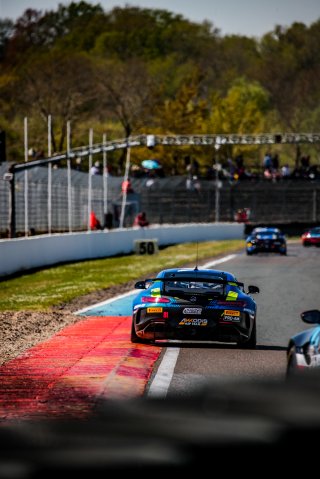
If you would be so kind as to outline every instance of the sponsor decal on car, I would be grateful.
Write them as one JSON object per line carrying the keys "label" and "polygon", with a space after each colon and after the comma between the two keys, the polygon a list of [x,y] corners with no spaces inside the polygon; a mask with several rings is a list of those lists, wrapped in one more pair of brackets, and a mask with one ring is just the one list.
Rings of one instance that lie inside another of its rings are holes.
{"label": "sponsor decal on car", "polygon": [[240,311],[230,310],[224,310],[221,316],[221,320],[223,321],[230,322],[239,322],[240,320]]}
{"label": "sponsor decal on car", "polygon": [[240,311],[230,310],[224,310],[223,314],[225,315],[234,316],[240,316]]}
{"label": "sponsor decal on car", "polygon": [[147,313],[159,313],[163,312],[163,308],[161,307],[148,307],[147,309]]}
{"label": "sponsor decal on car", "polygon": [[202,312],[202,308],[189,308],[187,307],[183,309],[183,314],[201,314]]}
{"label": "sponsor decal on car", "polygon": [[179,323],[179,325],[184,326],[207,326],[208,322],[208,320],[207,319],[199,318],[183,318]]}
{"label": "sponsor decal on car", "polygon": [[226,299],[228,301],[232,301],[237,300],[238,296],[238,293],[234,291],[229,291],[227,296]]}

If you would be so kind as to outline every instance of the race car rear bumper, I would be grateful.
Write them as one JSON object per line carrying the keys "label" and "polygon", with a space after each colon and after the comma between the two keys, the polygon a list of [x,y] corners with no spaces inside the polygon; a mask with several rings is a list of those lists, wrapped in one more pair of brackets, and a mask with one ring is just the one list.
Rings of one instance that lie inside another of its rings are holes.
{"label": "race car rear bumper", "polygon": [[320,238],[310,238],[305,240],[304,239],[303,244],[305,246],[319,246],[320,248]]}
{"label": "race car rear bumper", "polygon": [[269,244],[271,245],[261,245],[249,247],[247,249],[248,252],[252,254],[255,253],[264,252],[268,252],[285,253],[286,251],[286,246],[284,245],[278,246],[280,245],[275,245]]}
{"label": "race car rear bumper", "polygon": [[212,341],[227,342],[239,342],[246,341],[249,337],[249,329],[238,324],[221,324],[217,323],[206,327],[189,325],[187,326],[173,326],[168,322],[154,318],[143,322],[142,324],[135,325],[135,330],[136,334],[139,338],[152,341],[168,339],[187,340]]}

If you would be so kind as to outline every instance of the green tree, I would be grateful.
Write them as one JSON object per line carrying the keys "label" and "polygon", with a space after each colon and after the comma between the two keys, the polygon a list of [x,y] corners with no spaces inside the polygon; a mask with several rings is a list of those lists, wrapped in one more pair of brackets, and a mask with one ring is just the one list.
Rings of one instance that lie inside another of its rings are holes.
{"label": "green tree", "polygon": [[[173,133],[218,132],[262,133],[268,130],[299,131],[307,127],[318,132],[318,107],[320,98],[320,19],[308,27],[301,23],[295,23],[288,27],[278,26],[259,40],[237,35],[222,36],[217,28],[209,22],[195,23],[166,10],[144,9],[132,6],[117,7],[105,12],[100,5],[79,1],[66,5],[60,4],[56,10],[45,11],[29,9],[13,24],[7,20],[0,20],[0,91],[1,121],[8,129],[8,152],[12,147],[16,152],[23,143],[21,122],[24,116],[34,117],[32,123],[41,135],[40,117],[44,133],[48,113],[54,117],[53,143],[55,151],[65,148],[65,130],[68,119],[76,124],[81,138],[91,121],[101,132],[107,124],[109,131],[126,136],[143,132]],[[192,150],[204,163],[207,152]]]}
{"label": "green tree", "polygon": [[[220,97],[216,94],[213,98],[212,103],[212,109],[210,117],[210,128],[212,132],[223,134],[257,134],[265,131],[266,117],[270,110],[270,101],[268,93],[258,82],[250,82],[243,78],[239,78],[230,88],[225,97]],[[231,157],[238,154],[242,151],[249,151],[254,154],[252,147],[248,148],[241,146],[225,146],[226,155]]]}
{"label": "green tree", "polygon": [[[199,134],[205,133],[206,129],[206,123],[208,119],[208,108],[207,101],[201,97],[199,89],[201,82],[201,75],[196,70],[191,77],[185,79],[184,83],[180,86],[174,98],[167,99],[157,108],[157,122],[153,132],[161,134],[178,134],[182,135]],[[181,174],[185,174],[185,166],[181,158],[185,156],[196,156],[200,166],[204,165],[206,153],[202,148],[195,147],[171,148],[169,152],[165,147],[158,147],[157,152],[164,166],[169,171]]]}

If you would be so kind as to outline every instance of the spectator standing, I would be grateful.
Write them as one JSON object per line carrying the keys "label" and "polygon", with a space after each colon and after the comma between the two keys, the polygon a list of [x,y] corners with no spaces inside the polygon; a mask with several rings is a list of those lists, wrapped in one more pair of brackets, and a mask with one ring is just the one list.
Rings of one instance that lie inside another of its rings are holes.
{"label": "spectator standing", "polygon": [[240,154],[235,158],[235,162],[236,164],[237,170],[243,169],[244,167],[244,159],[242,154]]}
{"label": "spectator standing", "polygon": [[113,228],[113,216],[112,212],[108,211],[105,215],[105,217],[104,228],[109,229],[109,230]]}
{"label": "spectator standing", "polygon": [[273,166],[272,157],[270,152],[268,150],[265,155],[263,161],[263,169],[266,170],[266,169],[271,170]]}
{"label": "spectator standing", "polygon": [[134,192],[130,178],[127,178],[129,179],[123,181],[122,184],[121,189],[122,187],[122,194],[125,194],[134,193]]}
{"label": "spectator standing", "polygon": [[279,157],[278,153],[275,153],[272,157],[272,167],[274,171],[278,171],[279,167]]}
{"label": "spectator standing", "polygon": [[227,172],[229,178],[232,182],[234,180],[234,176],[236,172],[236,168],[232,159],[233,158],[228,157],[227,160],[226,164],[226,168],[225,168]]}
{"label": "spectator standing", "polygon": [[282,178],[287,179],[290,177],[291,173],[291,172],[290,168],[288,164],[286,164],[281,167],[281,174]]}
{"label": "spectator standing", "polygon": [[91,175],[99,175],[100,173],[100,162],[98,161],[96,161],[93,166],[92,166],[90,171]]}
{"label": "spectator standing", "polygon": [[79,157],[77,157],[75,163],[75,168],[77,171],[81,171],[81,158]]}

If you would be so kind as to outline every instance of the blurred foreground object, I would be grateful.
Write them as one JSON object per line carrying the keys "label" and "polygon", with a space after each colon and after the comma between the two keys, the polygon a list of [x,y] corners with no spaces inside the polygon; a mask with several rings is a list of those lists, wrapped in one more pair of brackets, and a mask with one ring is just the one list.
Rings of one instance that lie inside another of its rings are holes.
{"label": "blurred foreground object", "polygon": [[104,477],[100,473],[121,471],[126,472],[187,472],[191,468],[199,471],[214,466],[225,467],[228,472],[238,472],[241,467],[247,467],[251,460],[262,460],[263,471],[274,472],[279,463],[286,464],[286,470],[292,470],[297,466],[292,454],[298,453],[301,458],[301,439],[305,438],[308,450],[308,457],[318,449],[318,437],[320,430],[320,373],[307,374],[284,381],[217,382],[206,385],[186,397],[178,396],[156,399],[111,400],[98,403],[94,416],[86,420],[58,421],[50,419],[31,422],[24,421],[2,424],[0,431],[0,478],[5,479],[56,477],[60,473],[90,473],[90,477]]}
{"label": "blurred foreground object", "polygon": [[301,320],[310,325],[314,325],[314,327],[306,329],[303,331],[290,338],[287,348],[287,375],[289,376],[296,375],[303,372],[305,369],[312,368],[320,368],[320,311],[316,309],[301,312]]}

